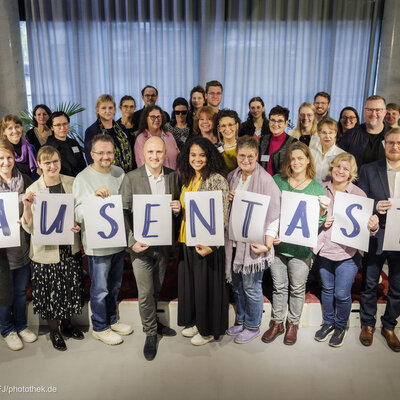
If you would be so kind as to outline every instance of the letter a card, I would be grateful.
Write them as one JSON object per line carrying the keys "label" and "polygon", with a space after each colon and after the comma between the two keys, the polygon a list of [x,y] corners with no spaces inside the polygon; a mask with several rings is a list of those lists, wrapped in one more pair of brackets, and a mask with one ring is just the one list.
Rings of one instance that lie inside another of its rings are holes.
{"label": "letter a card", "polygon": [[20,226],[18,223],[19,217],[18,194],[17,192],[5,192],[0,194],[0,248],[16,247],[20,245]]}
{"label": "letter a card", "polygon": [[159,195],[154,195],[146,194],[144,195],[133,195],[132,206],[133,204],[133,220],[134,236],[137,241],[151,246],[172,245],[172,211],[170,205],[172,198],[171,194]]}
{"label": "letter a card", "polygon": [[246,191],[237,190],[234,197],[230,217],[231,222],[229,225],[229,238],[234,241],[263,244],[265,235],[264,228],[266,216],[268,209],[270,200],[270,196]]}
{"label": "letter a card", "polygon": [[85,235],[87,246],[92,249],[122,247],[126,247],[126,237],[121,195],[114,195],[104,198],[92,195],[85,198],[82,204],[84,213]]}
{"label": "letter a card", "polygon": [[370,234],[368,228],[368,221],[373,212],[373,207],[374,203],[373,199],[368,198],[352,194],[341,192],[336,192],[334,205],[333,209],[334,221],[332,226],[331,241],[340,244],[364,251],[368,251]]}
{"label": "letter a card", "polygon": [[33,208],[33,240],[35,245],[70,245],[74,243],[74,233],[70,230],[74,225],[74,199],[72,194],[52,194],[44,192],[38,192],[35,197]]}
{"label": "letter a card", "polygon": [[310,247],[316,247],[318,234],[319,210],[320,210],[318,198],[317,196],[307,194],[285,191],[282,192],[280,224],[279,236],[281,241],[283,242]]}

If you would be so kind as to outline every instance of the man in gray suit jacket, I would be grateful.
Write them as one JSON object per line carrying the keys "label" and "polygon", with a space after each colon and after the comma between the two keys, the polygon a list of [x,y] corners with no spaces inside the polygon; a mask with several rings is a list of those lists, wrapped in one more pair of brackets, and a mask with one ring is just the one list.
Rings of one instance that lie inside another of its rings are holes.
{"label": "man in gray suit jacket", "polygon": [[143,329],[146,334],[146,340],[144,348],[144,355],[147,360],[151,360],[155,358],[157,350],[157,333],[166,336],[176,336],[175,330],[163,325],[158,321],[156,312],[159,293],[163,282],[169,255],[170,246],[152,246],[136,241],[133,230],[132,205],[132,194],[172,194],[172,200],[170,204],[172,212],[175,217],[180,214],[179,189],[178,176],[177,172],[163,166],[166,152],[163,140],[158,137],[152,137],[146,141],[144,148],[145,165],[128,173],[124,178],[120,190],[122,197],[129,248],[134,273],[138,289],[139,308]]}
{"label": "man in gray suit jacket", "polygon": [[381,333],[385,338],[389,347],[394,351],[400,352],[400,342],[395,333],[395,329],[400,312],[400,251],[383,251],[383,244],[386,221],[386,214],[392,205],[389,198],[400,198],[400,190],[396,176],[400,172],[400,128],[393,128],[385,134],[385,158],[365,165],[361,168],[358,186],[365,192],[368,197],[375,200],[374,212],[376,211],[379,217],[379,229],[376,235],[370,238],[369,250],[365,255],[363,261],[363,281],[360,300],[360,313],[362,328],[360,336],[360,340],[363,345],[368,346],[372,344],[376,321],[375,317],[377,309],[377,295],[376,291],[383,265],[387,261],[389,272],[388,276],[389,288],[387,296],[387,303],[384,315],[381,317],[382,327]]}

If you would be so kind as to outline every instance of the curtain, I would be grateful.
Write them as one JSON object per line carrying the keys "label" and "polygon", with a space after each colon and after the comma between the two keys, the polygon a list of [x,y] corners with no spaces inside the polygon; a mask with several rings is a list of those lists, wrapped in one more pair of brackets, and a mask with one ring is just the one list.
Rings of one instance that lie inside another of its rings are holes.
{"label": "curtain", "polygon": [[304,101],[313,101],[314,93],[327,90],[332,96],[330,115],[337,119],[341,108],[350,105],[361,111],[365,98],[373,93],[378,56],[380,23],[382,18],[383,0],[190,0],[25,0],[25,8],[33,105],[43,103],[53,107],[64,101],[78,102],[87,109],[76,117],[82,131],[95,120],[95,101],[100,94],[111,93],[117,101],[125,94],[133,95],[137,102],[137,108],[142,108],[141,89],[148,84],[158,87],[159,95],[158,104],[170,114],[174,98],[181,96],[188,99],[191,87],[215,79],[221,81],[224,87],[222,107],[235,109],[244,120],[247,116],[249,99],[255,95],[264,98],[267,115],[270,108],[278,104],[290,108],[292,122],[296,124],[298,107]]}

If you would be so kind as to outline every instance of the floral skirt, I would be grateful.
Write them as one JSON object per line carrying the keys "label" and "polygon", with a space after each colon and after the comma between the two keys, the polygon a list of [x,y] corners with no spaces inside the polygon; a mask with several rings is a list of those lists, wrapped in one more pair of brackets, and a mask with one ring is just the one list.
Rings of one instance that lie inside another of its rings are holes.
{"label": "floral skirt", "polygon": [[31,261],[32,269],[32,281],[33,309],[35,314],[40,314],[41,318],[47,320],[47,319],[58,320],[70,318],[73,314],[77,314],[81,313],[82,307],[83,292],[82,287],[82,277],[81,254],[80,252],[74,255],[71,254],[71,246],[59,246],[60,256],[60,262],[51,264],[43,264]]}

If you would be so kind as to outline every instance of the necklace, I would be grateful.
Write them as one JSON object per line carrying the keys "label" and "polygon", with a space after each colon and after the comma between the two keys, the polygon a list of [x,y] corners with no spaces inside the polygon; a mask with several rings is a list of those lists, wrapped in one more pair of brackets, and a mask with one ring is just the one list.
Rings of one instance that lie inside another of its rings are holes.
{"label": "necklace", "polygon": [[295,186],[293,186],[290,182],[290,180],[293,178],[289,178],[288,181],[289,184],[291,188],[290,187],[289,191],[295,190],[298,187],[305,183],[308,179],[309,178],[307,178],[300,183]]}
{"label": "necklace", "polygon": [[230,150],[236,147],[236,140],[235,143],[233,145],[229,145],[229,146],[225,144],[224,145],[223,147],[225,148],[223,149]]}

